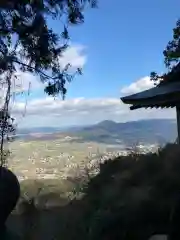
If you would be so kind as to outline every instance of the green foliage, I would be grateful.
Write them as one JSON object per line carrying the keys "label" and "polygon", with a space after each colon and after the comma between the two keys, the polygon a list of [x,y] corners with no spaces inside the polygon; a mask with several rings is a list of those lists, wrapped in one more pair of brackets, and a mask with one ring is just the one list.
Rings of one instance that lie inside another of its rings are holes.
{"label": "green foliage", "polygon": [[163,51],[165,67],[166,66],[168,70],[168,72],[161,75],[159,75],[155,72],[151,72],[150,77],[153,82],[157,85],[157,83],[163,84],[168,82],[171,81],[179,81],[180,64],[179,59],[180,61],[180,20],[178,20],[174,29],[173,30],[173,39],[170,41],[168,43],[164,51]]}
{"label": "green foliage", "polygon": [[[33,0],[29,1],[25,0],[2,0],[0,3],[0,84],[2,87],[1,92],[5,86],[6,94],[2,108],[0,119],[1,140],[0,153],[1,153],[0,160],[1,166],[3,162],[4,141],[8,134],[12,132],[13,125],[8,121],[10,120],[9,105],[12,93],[11,88],[13,80],[15,83],[18,76],[17,71],[28,72],[38,75],[43,83],[46,83],[45,92],[49,95],[54,96],[60,93],[64,99],[66,92],[66,84],[72,81],[77,74],[81,74],[81,69],[72,72],[70,62],[65,67],[61,65],[60,60],[64,52],[68,47],[69,40],[68,25],[76,25],[84,22],[84,11],[87,6],[96,7],[96,0]],[[48,26],[49,19],[59,21],[59,23],[63,23],[61,35],[57,33]]]}
{"label": "green foliage", "polygon": [[2,109],[0,112],[0,164],[5,166],[8,158],[10,154],[10,151],[6,149],[5,150],[4,143],[6,143],[8,141],[12,141],[14,137],[15,133],[15,129],[14,118],[13,118]]}
{"label": "green foliage", "polygon": [[[128,156],[122,156],[115,159],[107,161],[100,166],[100,173],[93,178],[90,178],[88,184],[86,183],[83,189],[84,194],[80,200],[75,199],[65,206],[49,210],[49,212],[45,212],[38,210],[38,216],[36,215],[36,222],[43,220],[41,224],[45,224],[45,216],[48,225],[49,217],[56,219],[56,226],[58,230],[56,238],[67,239],[78,239],[99,240],[103,239],[142,240],[147,239],[155,233],[161,233],[168,234],[171,229],[173,216],[179,200],[180,178],[180,164],[179,160],[180,150],[179,145],[169,144],[164,148],[160,149],[155,153],[151,153],[144,155],[134,152]],[[57,229],[53,229],[48,238],[38,237],[38,239],[50,239],[52,232],[54,233]],[[47,226],[43,225],[42,235],[45,231]],[[37,228],[34,232],[35,240],[37,237],[36,232]]]}
{"label": "green foliage", "polygon": [[106,163],[102,164],[100,174],[91,179],[85,191],[86,195],[82,201],[86,202],[86,208],[83,221],[83,226],[89,234],[84,238],[89,239],[144,239],[156,232],[160,232],[168,233],[171,225],[170,221],[172,210],[177,203],[177,196],[179,192],[180,184],[180,178],[179,174],[180,170],[179,156],[180,152],[179,145],[167,145],[167,146],[156,153],[151,153],[144,155],[136,154],[132,154],[126,157],[120,157],[112,161],[107,161]]}
{"label": "green foliage", "polygon": [[[60,93],[64,96],[66,92],[65,84],[73,79],[74,75],[69,74],[70,63],[63,69],[59,60],[62,56],[63,52],[67,49],[69,37],[68,30],[68,25],[74,25],[85,22],[83,13],[86,6],[96,7],[96,0],[77,0],[73,1],[65,0],[58,0],[54,1],[50,0],[44,0],[40,1],[34,0],[30,1],[12,0],[7,1],[1,1],[0,6],[0,74],[3,74],[9,71],[13,73],[19,68],[23,71],[27,71],[39,75],[42,81],[48,83],[48,86],[44,89],[49,95],[53,95]],[[60,35],[53,31],[48,25],[48,19],[59,20],[60,24],[64,21],[64,25],[62,33]],[[79,68],[76,73],[82,73]]]}
{"label": "green foliage", "polygon": [[171,68],[176,64],[179,63],[180,55],[180,20],[178,20],[174,29],[173,30],[173,40],[168,42],[167,46],[163,53],[163,54],[165,58],[165,63],[166,67]]}
{"label": "green foliage", "polygon": [[10,114],[7,114],[7,116],[3,110],[1,110],[0,113],[0,127],[1,137],[3,133],[4,134],[6,138],[6,140],[8,140],[12,139],[13,136],[15,132],[15,129],[14,118],[11,117]]}

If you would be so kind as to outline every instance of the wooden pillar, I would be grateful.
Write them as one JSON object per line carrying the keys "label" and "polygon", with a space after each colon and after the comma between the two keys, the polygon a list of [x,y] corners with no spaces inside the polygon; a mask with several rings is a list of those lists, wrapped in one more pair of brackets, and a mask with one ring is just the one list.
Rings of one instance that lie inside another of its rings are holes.
{"label": "wooden pillar", "polygon": [[178,132],[177,139],[177,143],[180,144],[180,107],[176,107],[177,121],[177,134]]}

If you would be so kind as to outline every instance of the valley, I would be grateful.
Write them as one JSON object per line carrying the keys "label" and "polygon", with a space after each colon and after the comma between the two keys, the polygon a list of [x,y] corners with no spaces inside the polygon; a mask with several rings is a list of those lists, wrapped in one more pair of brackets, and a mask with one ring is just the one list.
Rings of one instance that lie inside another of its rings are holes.
{"label": "valley", "polygon": [[53,185],[59,184],[59,181],[68,179],[69,178],[81,178],[87,174],[97,174],[99,170],[99,164],[106,160],[111,159],[120,155],[127,155],[135,146],[137,150],[145,153],[149,151],[156,151],[157,147],[171,141],[175,141],[176,131],[176,124],[174,120],[165,120],[152,120],[122,123],[118,123],[107,120],[94,125],[82,127],[75,127],[67,129],[50,128],[36,129],[28,129],[19,131],[15,140],[9,144],[9,149],[11,154],[8,160],[8,166],[18,177],[21,182],[26,181],[38,180],[39,181],[53,181]]}
{"label": "valley", "polygon": [[133,147],[139,147],[140,152],[154,151],[159,146],[169,141],[175,141],[176,131],[176,125],[174,120],[165,120],[146,120],[134,122],[118,123],[107,120],[94,125],[81,127],[75,127],[67,129],[48,128],[28,130],[28,129],[19,131],[20,134],[17,137],[9,146],[11,154],[8,162],[9,166],[17,175],[20,181],[31,179],[67,179],[67,177],[76,177],[83,174],[85,168],[88,168],[92,173],[95,169],[97,170],[99,163],[123,154],[127,154]]}

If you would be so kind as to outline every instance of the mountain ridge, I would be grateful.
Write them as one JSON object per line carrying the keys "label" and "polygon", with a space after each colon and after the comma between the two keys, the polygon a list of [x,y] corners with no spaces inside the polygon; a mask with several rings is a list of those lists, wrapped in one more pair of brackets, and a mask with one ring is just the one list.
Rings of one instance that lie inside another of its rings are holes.
{"label": "mountain ridge", "polygon": [[135,144],[138,142],[150,143],[154,143],[165,144],[165,143],[175,141],[177,134],[176,121],[173,119],[152,119],[148,120],[143,120],[120,123],[106,120],[95,125],[93,125],[83,128],[76,133],[85,140],[102,142],[116,144],[114,143],[121,142],[125,144]]}
{"label": "mountain ridge", "polygon": [[47,127],[28,129],[18,129],[20,130],[17,134],[18,137],[31,139],[35,138],[44,139],[49,139],[58,138],[60,133],[61,134],[79,137],[80,141],[93,141],[101,143],[114,144],[120,143],[129,145],[136,144],[140,142],[147,143],[151,143],[166,144],[164,143],[175,141],[177,134],[177,128],[175,119],[150,119],[148,120],[144,120],[121,122],[115,122],[111,120],[105,120],[98,123],[86,126],[75,126],[63,128],[57,127]]}

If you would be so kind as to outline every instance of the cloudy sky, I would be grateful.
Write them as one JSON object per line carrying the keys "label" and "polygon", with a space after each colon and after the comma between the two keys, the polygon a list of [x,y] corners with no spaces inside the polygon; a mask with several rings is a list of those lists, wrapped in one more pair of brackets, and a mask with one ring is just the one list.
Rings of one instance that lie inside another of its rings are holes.
{"label": "cloudy sky", "polygon": [[[164,69],[163,57],[162,53],[167,43],[172,37],[172,30],[179,15],[179,0],[158,0],[146,1],[142,0],[132,1],[124,1],[114,0],[113,2],[100,0],[98,10],[88,10],[85,15],[85,23],[79,26],[70,28],[71,46],[66,52],[61,60],[62,65],[69,62],[75,67],[83,67],[83,76],[77,77],[68,87],[68,93],[64,102],[60,97],[55,100],[46,96],[43,91],[43,87],[38,78],[27,73],[20,75],[22,87],[25,90],[23,96],[16,96],[12,108],[13,113],[20,127],[59,126],[64,126],[97,123],[102,120],[109,119],[121,122],[141,119],[158,118],[175,118],[175,111],[171,109],[165,110],[140,110],[130,111],[129,108],[120,101],[121,96],[138,92],[149,88],[153,86],[148,77],[150,72],[154,70],[161,73]],[[58,32],[60,23],[50,21],[49,24]],[[27,91],[30,85],[30,95]]]}

